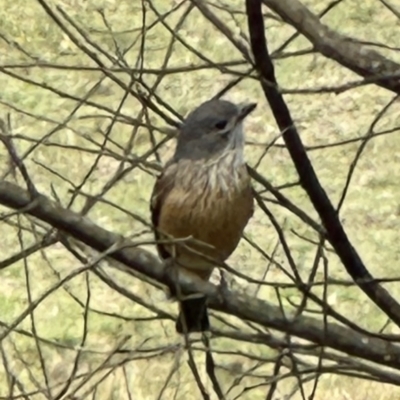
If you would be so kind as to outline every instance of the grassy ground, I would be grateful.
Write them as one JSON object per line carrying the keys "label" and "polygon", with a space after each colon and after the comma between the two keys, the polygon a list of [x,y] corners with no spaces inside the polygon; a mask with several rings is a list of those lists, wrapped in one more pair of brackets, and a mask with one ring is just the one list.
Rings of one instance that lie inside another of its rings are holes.
{"label": "grassy ground", "polygon": [[[126,399],[128,387],[137,399],[157,398],[174,364],[180,364],[163,398],[171,398],[177,389],[179,399],[200,399],[184,356],[174,352],[172,345],[179,343],[170,321],[134,321],[135,318],[152,316],[149,311],[118,294],[92,275],[80,275],[46,298],[34,313],[37,334],[60,345],[42,345],[50,383],[63,382],[72,368],[75,352],[64,347],[80,347],[84,327],[83,308],[74,298],[87,302],[87,278],[90,282],[90,308],[104,313],[91,312],[88,319],[88,336],[84,347],[93,351],[84,353],[79,364],[79,373],[95,369],[127,335],[132,335],[126,346],[132,349],[144,347],[154,349],[171,346],[154,358],[141,358],[111,373],[99,387],[98,399]],[[53,189],[63,205],[69,205],[72,187],[80,184],[93,166],[110,121],[103,107],[117,110],[125,93],[110,79],[103,79],[89,99],[98,106],[83,106],[73,113],[77,103],[71,96],[82,97],[103,77],[99,71],[25,67],[6,70],[39,84],[35,85],[0,71],[0,117],[4,119],[9,112],[17,151],[21,156],[38,141],[42,141],[29,155],[26,164],[38,189],[52,197]],[[399,167],[400,141],[397,132],[371,139],[357,166],[341,215],[346,231],[373,275],[380,277],[396,277],[399,258],[397,221],[399,213]],[[306,146],[323,145],[366,135],[375,116],[393,95],[377,87],[364,87],[338,94],[285,95]],[[22,0],[4,0],[0,12],[0,66],[33,62],[31,58],[18,50],[17,44],[33,57],[49,63],[93,67],[94,63],[75,46],[48,17],[37,2],[25,8]],[[29,304],[26,281],[30,283],[32,299],[36,298],[80,264],[58,244],[0,271],[0,313],[2,323],[12,323]],[[126,0],[110,2],[62,0],[53,3],[62,6],[70,17],[85,27],[92,39],[108,52],[115,54],[115,44],[97,9],[102,7],[120,50],[127,49],[138,35],[143,19],[140,3]],[[137,235],[143,242],[151,236],[145,225],[125,215],[124,208],[148,220],[148,201],[155,177],[137,169],[117,184],[104,196],[109,204],[98,202],[88,215],[101,226],[128,236]],[[395,19],[373,0],[361,3],[354,1],[344,2],[324,19],[331,27],[359,39],[399,46]],[[194,72],[166,75],[156,91],[163,100],[182,115],[224,87],[233,77],[214,70],[206,69]],[[287,90],[339,85],[357,77],[324,57],[309,55],[275,62],[280,85]],[[309,152],[321,181],[335,205],[339,201],[349,168],[360,143]],[[197,12],[193,10],[180,33],[196,49],[214,62],[242,60],[238,51]],[[260,104],[247,126],[249,142],[263,144],[270,142],[278,132],[257,82],[247,78],[226,96],[234,100],[256,100]],[[322,379],[316,398],[353,399],[393,399],[400,395],[398,389],[380,384],[327,376]],[[385,323],[385,318],[357,288],[331,288],[328,294],[329,303],[349,318],[357,316],[361,326],[376,331]],[[11,368],[29,391],[36,388],[25,367],[30,365],[37,381],[42,382],[35,341],[14,332],[3,343]],[[295,217],[276,206],[270,206],[275,216],[283,225],[301,274],[306,279],[316,248],[295,235],[294,231],[315,240],[315,235]],[[286,150],[274,147],[262,161],[258,169],[276,186],[297,180]],[[145,68],[161,68],[171,35],[160,23],[148,32],[145,46]],[[16,227],[2,223],[0,250],[3,260],[17,252],[35,241],[30,220],[21,216],[21,224],[27,229],[19,240]],[[254,278],[260,278],[265,270],[265,259],[243,240],[229,263]],[[273,251],[278,237],[267,219],[258,209],[246,231],[247,235],[268,253]],[[97,195],[116,172],[119,162],[110,157],[102,157],[81,190],[86,194]],[[159,306],[165,295],[136,280],[112,271],[112,277],[148,302]],[[227,369],[218,371],[224,387],[228,388],[239,370],[253,364],[237,355],[220,355],[217,361]],[[121,121],[113,125],[105,148],[120,154],[131,138],[133,127]],[[168,67],[176,67],[203,63],[182,45],[176,44]],[[294,32],[276,21],[269,21],[269,44],[272,50],[278,47]],[[271,350],[219,340],[214,344],[216,348],[271,355]],[[134,154],[143,155],[151,147],[148,131],[140,127],[134,138]],[[376,132],[398,126],[399,105],[394,104],[378,125]],[[296,187],[284,191],[294,202],[314,215],[304,193]],[[129,95],[120,111],[123,116],[138,118],[140,103]],[[329,255],[329,276],[345,279],[347,275],[335,256]],[[263,152],[263,146],[248,144],[246,156],[253,166]],[[135,66],[141,42],[137,40],[125,57],[130,66]],[[266,281],[285,281],[284,273],[272,267],[266,277]],[[265,399],[265,387],[242,395],[246,399]],[[153,3],[161,14],[177,3],[159,0]],[[274,292],[265,286],[258,296],[277,302]],[[287,50],[294,51],[309,46],[304,39],[297,39]],[[7,154],[0,149],[0,170],[3,175],[7,170]],[[70,207],[79,212],[85,202],[85,196],[78,196]],[[310,0],[306,3],[317,13],[325,7],[320,1]],[[0,398],[6,398],[5,374],[0,372]],[[183,12],[179,10],[166,20],[173,28]],[[33,321],[28,317],[17,327],[30,331]],[[399,298],[398,285],[387,285],[394,297]],[[157,116],[151,114],[151,121],[158,127],[165,125]],[[163,308],[173,314],[176,310],[175,304],[164,303]],[[236,15],[237,22],[246,32],[245,17]],[[145,83],[151,85],[157,76],[144,74]],[[156,17],[147,9],[147,26]],[[277,258],[287,267],[282,251],[278,250]],[[299,297],[295,291],[287,290],[284,296]],[[255,288],[244,282],[239,282],[251,293]],[[46,89],[45,84],[57,89],[59,93]],[[168,151],[166,145],[161,154],[164,160]],[[229,14],[221,13],[221,17],[230,20]],[[240,393],[240,386],[229,395]],[[392,50],[389,57],[399,58]],[[126,74],[118,74],[127,83]],[[259,382],[254,377],[246,382]]]}

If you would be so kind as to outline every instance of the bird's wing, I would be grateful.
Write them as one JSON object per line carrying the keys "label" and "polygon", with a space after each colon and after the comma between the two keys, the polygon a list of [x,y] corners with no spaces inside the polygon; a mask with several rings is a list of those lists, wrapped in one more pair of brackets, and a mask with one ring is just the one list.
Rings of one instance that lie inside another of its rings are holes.
{"label": "bird's wing", "polygon": [[[173,180],[170,174],[169,165],[167,165],[164,170],[162,174],[158,177],[155,183],[151,197],[150,206],[152,224],[155,229],[154,232],[157,243],[160,239],[160,234],[157,230],[159,225],[162,208],[166,198],[170,192],[173,187]],[[169,253],[163,245],[156,243],[157,249],[161,258],[166,259],[170,257]]]}

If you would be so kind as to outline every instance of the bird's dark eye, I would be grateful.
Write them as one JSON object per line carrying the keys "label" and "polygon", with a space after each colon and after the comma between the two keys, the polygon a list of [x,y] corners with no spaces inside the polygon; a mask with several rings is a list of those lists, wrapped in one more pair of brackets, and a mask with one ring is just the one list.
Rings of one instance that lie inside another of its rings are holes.
{"label": "bird's dark eye", "polygon": [[227,125],[228,121],[226,120],[222,120],[220,121],[215,124],[215,128],[217,128],[219,130],[223,130]]}

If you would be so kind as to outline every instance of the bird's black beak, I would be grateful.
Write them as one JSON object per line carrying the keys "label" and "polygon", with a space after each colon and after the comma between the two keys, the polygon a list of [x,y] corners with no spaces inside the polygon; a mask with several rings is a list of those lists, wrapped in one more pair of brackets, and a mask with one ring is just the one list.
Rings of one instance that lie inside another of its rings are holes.
{"label": "bird's black beak", "polygon": [[257,103],[245,103],[240,106],[240,111],[238,119],[240,121],[244,119],[246,117],[257,107]]}

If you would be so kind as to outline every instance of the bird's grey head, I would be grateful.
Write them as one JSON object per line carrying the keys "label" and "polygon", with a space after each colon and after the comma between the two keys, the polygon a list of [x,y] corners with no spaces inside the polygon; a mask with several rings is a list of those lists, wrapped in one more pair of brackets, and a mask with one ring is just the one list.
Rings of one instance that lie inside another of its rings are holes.
{"label": "bird's grey head", "polygon": [[256,107],[256,103],[250,103],[238,105],[225,100],[209,100],[198,107],[189,114],[182,125],[177,141],[177,145],[174,158],[175,160],[184,159],[190,159],[194,160],[203,159],[209,159],[220,155],[229,150],[237,150],[242,151],[244,146],[243,127],[243,121]]}

